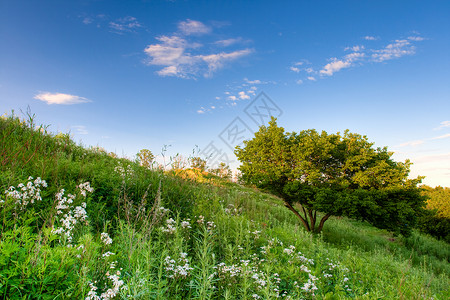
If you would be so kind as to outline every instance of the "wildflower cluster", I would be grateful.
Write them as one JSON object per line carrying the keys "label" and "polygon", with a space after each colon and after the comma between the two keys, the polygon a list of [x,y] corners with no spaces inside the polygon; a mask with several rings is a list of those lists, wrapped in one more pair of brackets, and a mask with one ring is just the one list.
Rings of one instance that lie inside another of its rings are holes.
{"label": "wildflower cluster", "polygon": [[164,262],[165,266],[165,269],[167,273],[167,277],[176,279],[179,278],[185,278],[189,276],[190,274],[190,270],[194,270],[192,269],[194,268],[190,267],[189,262],[187,258],[187,253],[186,253],[181,252],[179,257],[178,262],[174,259],[173,259],[169,256],[166,257]]}
{"label": "wildflower cluster", "polygon": [[168,233],[169,234],[173,234],[177,231],[176,222],[173,218],[170,218],[166,220],[166,227],[161,227],[162,232]]}
{"label": "wildflower cluster", "polygon": [[211,233],[214,228],[216,228],[216,224],[212,221],[209,221],[205,222],[205,217],[203,215],[199,215],[197,220],[196,222],[200,225],[206,225],[206,228],[207,232]]}
{"label": "wildflower cluster", "polygon": [[[80,206],[74,206],[72,205],[76,199],[76,195],[70,194],[64,197],[65,190],[61,189],[55,196],[57,202],[56,209],[57,219],[60,223],[60,227],[53,228],[52,232],[66,238],[69,248],[72,242],[73,236],[73,231],[77,223],[83,223],[87,225],[87,221],[86,202],[82,202]],[[86,198],[88,192],[93,192],[93,190],[88,182],[76,186],[82,196]]]}
{"label": "wildflower cluster", "polygon": [[[17,187],[11,186],[4,192],[6,196],[11,198],[15,200],[15,205],[19,207],[21,210],[26,208],[28,204],[33,204],[37,201],[41,201],[42,199],[40,192],[41,192],[41,187],[47,187],[47,183],[39,177],[33,181],[34,178],[30,176],[26,185],[21,182]],[[4,201],[0,199],[0,203],[3,203]]]}
{"label": "wildflower cluster", "polygon": [[112,244],[112,240],[109,235],[108,233],[104,232],[102,232],[101,235],[101,240],[105,245],[109,245]]}
{"label": "wildflower cluster", "polygon": [[[94,284],[96,281],[94,283],[90,282],[89,284],[90,288],[88,295],[84,300],[101,300],[112,299],[116,297],[121,289],[127,290],[128,288],[125,284],[124,286],[124,281],[120,278],[122,269],[116,270],[118,261],[109,262],[109,267],[107,271],[104,276],[105,284],[104,292],[99,295],[98,297],[97,292],[98,288]],[[100,238],[103,243],[107,246],[111,245],[113,241],[107,232],[102,232]],[[106,260],[110,257],[115,255],[115,253],[108,251],[102,254],[102,258]],[[106,283],[109,282],[110,286]]]}
{"label": "wildflower cluster", "polygon": [[229,204],[227,208],[224,209],[225,214],[232,216],[237,216],[242,214],[243,209],[241,208],[236,208],[233,204]]}
{"label": "wildflower cluster", "polygon": [[350,286],[349,287],[350,281],[350,272],[348,268],[341,265],[340,263],[332,261],[327,258],[327,269],[322,272],[322,275],[324,278],[329,280],[329,284],[338,283],[340,283],[343,287],[346,292],[352,292],[352,290]]}
{"label": "wildflower cluster", "polygon": [[84,300],[102,300],[111,299],[115,298],[118,294],[121,288],[123,289],[127,289],[127,285],[124,285],[124,281],[120,278],[121,274],[121,270],[115,270],[117,262],[112,262],[110,265],[110,270],[106,271],[105,278],[111,283],[112,287],[107,288],[106,283],[104,287],[108,289],[98,296],[97,293],[98,288],[92,282],[89,283],[90,289],[87,296]]}
{"label": "wildflower cluster", "polygon": [[[271,276],[263,270],[262,262],[266,259],[260,259],[255,253],[247,260],[241,259],[237,263],[229,265],[223,262],[215,266],[216,271],[215,275],[217,275],[219,288],[220,289],[234,286],[245,278],[248,281],[252,282],[256,292],[265,290],[265,293],[269,292],[274,297],[279,297],[280,285],[281,280],[276,273]],[[255,293],[253,297],[258,300],[259,295]]]}
{"label": "wildflower cluster", "polygon": [[122,177],[123,179],[132,177],[134,174],[134,172],[131,166],[132,165],[127,165],[126,168],[123,167],[119,165],[115,167],[114,171]]}
{"label": "wildflower cluster", "polygon": [[182,228],[186,228],[189,229],[191,228],[190,219],[186,219],[182,221],[181,224]]}

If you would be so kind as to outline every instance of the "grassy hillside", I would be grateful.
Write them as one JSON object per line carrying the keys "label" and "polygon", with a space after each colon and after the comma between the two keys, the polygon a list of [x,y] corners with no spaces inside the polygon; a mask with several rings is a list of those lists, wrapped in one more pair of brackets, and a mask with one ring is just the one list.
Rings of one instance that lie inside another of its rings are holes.
{"label": "grassy hillside", "polygon": [[415,232],[410,238],[397,237],[363,223],[343,218],[330,219],[320,236],[314,236],[304,231],[278,198],[192,170],[179,174],[145,169],[133,161],[121,158],[96,148],[84,148],[74,143],[67,135],[47,134],[45,127],[36,127],[31,118],[26,123],[14,117],[5,117],[0,120],[0,281],[0,298],[7,299],[270,299],[278,298],[293,299],[448,299],[450,282],[449,244]]}

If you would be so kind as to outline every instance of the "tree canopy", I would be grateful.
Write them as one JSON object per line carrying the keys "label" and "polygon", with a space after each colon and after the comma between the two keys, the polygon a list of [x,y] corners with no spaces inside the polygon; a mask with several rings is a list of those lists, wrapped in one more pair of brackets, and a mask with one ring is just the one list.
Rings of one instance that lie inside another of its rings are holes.
{"label": "tree canopy", "polygon": [[[374,144],[368,141],[367,137],[349,132],[330,134],[324,131],[320,133],[313,129],[289,133],[277,125],[276,119],[272,118],[268,126],[261,126],[253,139],[245,141],[243,147],[237,146],[235,152],[241,164],[240,169],[243,181],[280,196],[288,208],[297,216],[308,231],[320,232],[326,220],[331,216],[347,216],[365,220],[378,227],[405,234],[409,232],[414,222],[417,210],[422,208],[425,200],[417,186],[423,178],[408,179],[411,164],[408,160],[404,162],[397,162],[392,159],[393,152],[389,152],[386,148],[373,148]],[[320,221],[316,224],[318,212],[324,213]],[[299,208],[294,207],[296,203],[300,204]]]}

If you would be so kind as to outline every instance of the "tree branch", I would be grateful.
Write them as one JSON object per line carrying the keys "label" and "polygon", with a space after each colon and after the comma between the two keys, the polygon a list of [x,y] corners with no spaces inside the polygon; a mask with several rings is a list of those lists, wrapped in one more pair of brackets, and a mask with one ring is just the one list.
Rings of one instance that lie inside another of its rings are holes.
{"label": "tree branch", "polygon": [[329,220],[327,219],[332,215],[328,213],[329,214],[327,214],[323,217],[322,218],[320,222],[318,229],[317,227],[317,232],[320,233],[322,231],[325,221]]}
{"label": "tree branch", "polygon": [[310,221],[310,223],[311,231],[314,232],[315,228],[315,222],[312,212],[312,210],[308,208],[308,213]]}
{"label": "tree branch", "polygon": [[285,207],[286,207],[290,210],[300,219],[307,231],[311,231],[310,227],[308,223],[299,213],[291,204],[286,201],[284,201]]}

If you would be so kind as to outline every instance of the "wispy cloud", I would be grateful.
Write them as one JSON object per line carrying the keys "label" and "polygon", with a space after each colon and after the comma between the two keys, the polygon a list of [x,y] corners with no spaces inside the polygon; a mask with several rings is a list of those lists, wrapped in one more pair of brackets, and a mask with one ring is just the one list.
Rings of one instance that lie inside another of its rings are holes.
{"label": "wispy cloud", "polygon": [[83,23],[83,24],[87,25],[92,23],[94,21],[93,18],[89,17],[85,17],[85,19],[84,17],[82,21]]}
{"label": "wispy cloud", "polygon": [[182,21],[178,23],[178,29],[185,35],[199,35],[206,34],[211,32],[211,28],[202,23],[203,22],[187,19],[186,21]]}
{"label": "wispy cloud", "polygon": [[197,111],[198,114],[204,114],[213,110],[216,109],[216,106],[212,105],[208,107],[203,107],[203,106],[198,110]]}
{"label": "wispy cloud", "polygon": [[223,67],[225,63],[233,61],[240,58],[244,56],[246,56],[253,52],[253,50],[251,49],[242,49],[244,50],[240,50],[232,52],[227,53],[223,52],[216,54],[205,55],[201,55],[197,56],[207,63],[208,68],[208,72],[204,74],[207,77],[211,76],[215,71]]}
{"label": "wispy cloud", "polygon": [[359,45],[355,45],[357,46],[348,47],[344,48],[345,51],[349,51],[350,50],[356,52],[361,51],[365,49],[365,46]]}
{"label": "wispy cloud", "polygon": [[131,16],[127,16],[115,19],[112,18],[104,14],[99,14],[93,15],[88,16],[84,15],[78,16],[81,18],[81,22],[86,25],[90,25],[90,26],[94,25],[98,28],[109,28],[109,31],[116,34],[135,33],[141,28],[145,28],[145,26],[141,23],[135,17]]}
{"label": "wispy cloud", "polygon": [[211,77],[215,72],[231,62],[239,59],[252,53],[254,50],[248,48],[229,52],[209,53],[202,53],[203,45],[199,43],[190,42],[187,36],[197,34],[197,35],[209,33],[211,29],[199,21],[188,20],[179,22],[178,29],[186,36],[182,36],[175,34],[168,36],[164,35],[156,38],[158,42],[147,46],[144,51],[149,58],[146,63],[149,65],[162,66],[163,68],[156,73],[161,76],[173,76],[183,78],[195,78],[202,74],[205,77]]}
{"label": "wispy cloud", "polygon": [[112,31],[116,33],[121,34],[128,32],[134,32],[136,28],[137,29],[143,26],[139,23],[136,18],[131,16],[127,16],[127,17],[117,19],[117,20],[109,22],[109,26],[112,30]]}
{"label": "wispy cloud", "polygon": [[431,138],[431,140],[435,140],[442,139],[450,138],[450,133],[448,134],[446,134],[439,136]]}
{"label": "wispy cloud", "polygon": [[79,104],[84,103],[90,102],[92,101],[86,98],[74,95],[59,93],[42,92],[34,96],[34,100],[35,99],[45,102],[50,105],[54,104],[67,105]]}
{"label": "wispy cloud", "polygon": [[450,126],[450,121],[445,121],[441,122],[439,127],[433,129],[435,130],[439,130],[445,128],[449,128]]}
{"label": "wispy cloud", "polygon": [[87,135],[89,133],[86,127],[87,126],[81,125],[74,125],[76,126],[71,126],[72,129],[74,129],[76,134],[85,135]]}
{"label": "wispy cloud", "polygon": [[398,148],[413,146],[411,147],[413,147],[424,144],[425,142],[425,140],[413,140],[415,141],[410,141],[394,146]]}
{"label": "wispy cloud", "polygon": [[254,80],[249,80],[248,78],[244,78],[244,81],[249,84],[263,84],[263,83],[262,81],[258,79]]}
{"label": "wispy cloud", "polygon": [[249,41],[245,41],[243,38],[239,37],[238,38],[234,38],[219,40],[214,42],[214,44],[223,47],[229,47],[229,46],[241,43],[247,42]]}
{"label": "wispy cloud", "polygon": [[370,36],[367,36],[363,37],[363,39],[371,41],[378,40],[379,38],[380,37]]}
{"label": "wispy cloud", "polygon": [[347,68],[351,66],[351,62],[347,61],[339,60],[335,58],[334,57],[333,61],[324,66],[324,67],[321,71],[320,69],[320,74],[331,76],[334,73],[344,68]]}
{"label": "wispy cloud", "polygon": [[[330,76],[344,68],[347,68],[353,65],[353,63],[359,60],[365,56],[365,54],[360,52],[354,52],[344,56],[343,59],[341,59],[333,58],[331,62],[325,65],[322,70],[321,69],[319,73],[322,75],[326,75]],[[358,49],[359,51],[359,46]]]}
{"label": "wispy cloud", "polygon": [[240,99],[245,100],[250,99],[250,96],[248,95],[243,91],[242,91],[238,93]]}
{"label": "wispy cloud", "polygon": [[[339,57],[333,57],[328,60],[329,62],[320,68],[314,68],[310,66],[306,67],[303,66],[303,61],[290,66],[289,69],[296,73],[304,73],[306,78],[303,79],[314,80],[331,76],[343,69],[349,68],[366,64],[367,63],[379,63],[394,59],[397,59],[407,55],[414,55],[417,47],[413,44],[424,40],[424,38],[416,34],[405,39],[397,39],[381,48],[368,47],[365,45],[357,45],[344,48],[344,51],[349,51],[351,52]],[[364,40],[377,40],[378,38],[371,36],[365,36]],[[307,64],[310,65],[309,61]]]}
{"label": "wispy cloud", "polygon": [[376,62],[382,62],[396,58],[399,58],[406,55],[411,55],[415,53],[415,47],[411,44],[410,40],[403,39],[401,40],[396,40],[392,43],[389,44],[385,47],[381,49],[376,50],[372,50],[373,54],[371,56],[372,60]]}

